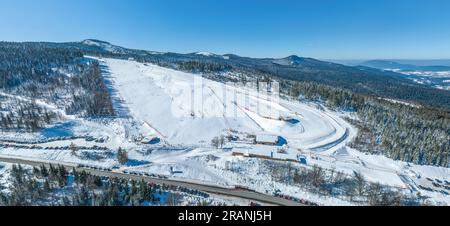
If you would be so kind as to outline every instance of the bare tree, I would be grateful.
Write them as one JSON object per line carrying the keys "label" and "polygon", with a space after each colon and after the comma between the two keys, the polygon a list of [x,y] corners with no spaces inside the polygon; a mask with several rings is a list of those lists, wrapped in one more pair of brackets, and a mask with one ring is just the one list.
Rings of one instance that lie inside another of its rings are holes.
{"label": "bare tree", "polygon": [[119,148],[117,154],[117,158],[120,164],[126,164],[128,161],[128,155],[127,151],[126,151],[120,147]]}

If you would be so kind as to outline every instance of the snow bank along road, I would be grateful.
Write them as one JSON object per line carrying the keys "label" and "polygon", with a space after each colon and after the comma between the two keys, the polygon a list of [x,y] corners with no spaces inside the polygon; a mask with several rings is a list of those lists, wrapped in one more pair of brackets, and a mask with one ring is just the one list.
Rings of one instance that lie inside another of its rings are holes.
{"label": "snow bank along road", "polygon": [[15,158],[11,156],[0,156],[0,162],[4,162],[8,163],[34,166],[38,167],[42,165],[48,166],[51,164],[57,164],[62,165],[68,168],[74,168],[80,171],[85,171],[94,175],[101,176],[122,178],[124,179],[143,180],[149,183],[164,185],[184,187],[205,192],[233,197],[246,199],[264,203],[286,206],[300,206],[304,204],[285,199],[251,191],[243,190],[237,190],[232,188],[228,188],[191,182],[171,180],[172,179],[163,179],[144,176],[127,174],[119,171],[112,171],[88,168],[80,167],[76,164],[65,163],[61,162],[55,162],[34,160],[30,160],[22,158]]}

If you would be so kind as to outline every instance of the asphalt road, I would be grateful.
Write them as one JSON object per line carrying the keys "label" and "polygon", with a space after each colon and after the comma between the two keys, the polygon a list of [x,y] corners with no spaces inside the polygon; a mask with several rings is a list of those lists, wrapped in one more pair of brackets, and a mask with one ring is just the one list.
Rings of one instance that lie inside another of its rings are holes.
{"label": "asphalt road", "polygon": [[83,168],[77,167],[76,164],[62,163],[56,163],[45,161],[22,159],[20,158],[0,156],[0,162],[36,166],[46,165],[46,166],[58,164],[70,168],[75,168],[81,171],[83,170],[97,176],[115,177],[120,178],[138,180],[143,180],[150,183],[165,185],[170,185],[188,188],[214,194],[250,200],[257,202],[281,206],[304,206],[303,204],[282,198],[252,191],[243,190],[239,190],[217,186],[199,183],[156,178],[141,175],[127,174],[121,172],[97,170],[99,169]]}

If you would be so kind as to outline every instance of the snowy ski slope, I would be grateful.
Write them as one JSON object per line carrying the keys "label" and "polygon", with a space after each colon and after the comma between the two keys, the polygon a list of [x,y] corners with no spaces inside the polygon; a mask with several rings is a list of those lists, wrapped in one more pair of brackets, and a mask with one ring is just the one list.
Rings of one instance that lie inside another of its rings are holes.
{"label": "snowy ski slope", "polygon": [[[216,136],[223,134],[230,130],[234,130],[251,134],[271,134],[281,136],[294,146],[308,149],[343,142],[341,138],[348,135],[347,127],[329,115],[309,105],[278,99],[267,94],[263,94],[256,91],[203,79],[198,75],[178,71],[149,64],[143,64],[132,61],[112,59],[100,59],[101,62],[109,68],[110,78],[115,86],[123,104],[127,106],[132,117],[139,121],[142,125],[142,131],[149,136],[157,136],[172,144],[196,145],[209,142]],[[280,117],[287,117],[296,118],[299,122],[294,124],[280,119]]]}

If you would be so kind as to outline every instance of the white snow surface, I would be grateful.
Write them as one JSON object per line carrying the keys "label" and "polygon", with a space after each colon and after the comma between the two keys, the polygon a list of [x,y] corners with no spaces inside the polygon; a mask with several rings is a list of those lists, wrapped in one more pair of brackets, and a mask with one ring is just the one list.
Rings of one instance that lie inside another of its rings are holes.
{"label": "white snow surface", "polygon": [[[297,148],[308,149],[332,143],[345,135],[347,128],[343,126],[343,122],[337,121],[325,112],[319,111],[312,106],[279,99],[279,103],[270,100],[271,96],[262,94],[252,90],[246,90],[202,78],[198,75],[191,74],[160,67],[155,65],[146,65],[131,61],[108,59],[102,59],[101,62],[110,68],[111,78],[116,86],[118,92],[131,114],[142,126],[142,133],[151,136],[159,136],[171,144],[198,145],[208,143],[216,136],[223,134],[230,130],[242,131],[253,134],[264,133],[282,136]],[[299,123],[295,124],[278,119],[285,115],[298,117]],[[237,98],[245,98],[246,101],[238,101]]]}

